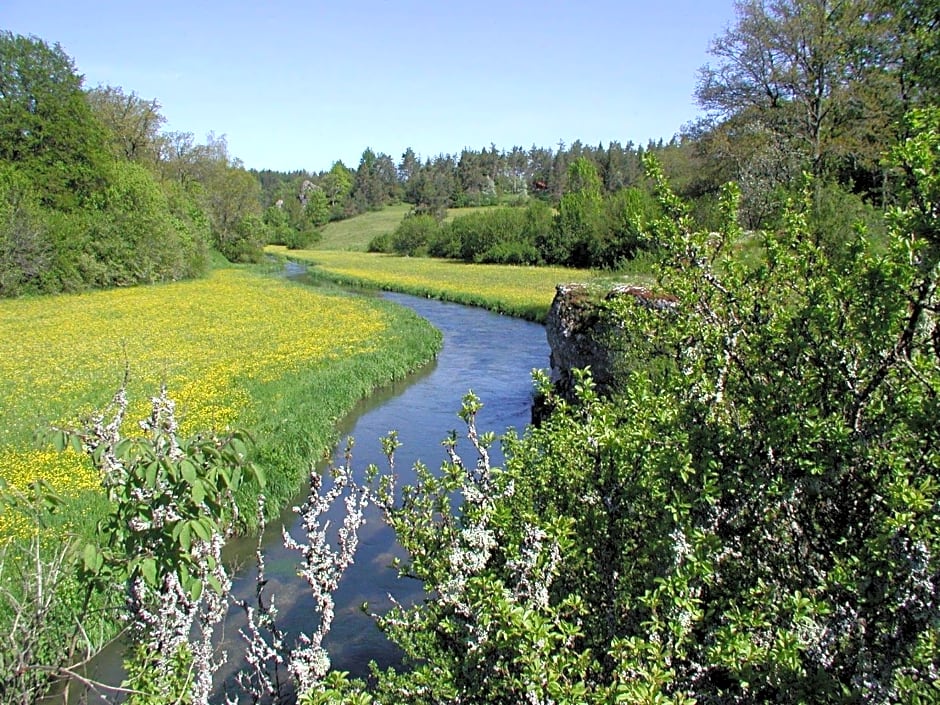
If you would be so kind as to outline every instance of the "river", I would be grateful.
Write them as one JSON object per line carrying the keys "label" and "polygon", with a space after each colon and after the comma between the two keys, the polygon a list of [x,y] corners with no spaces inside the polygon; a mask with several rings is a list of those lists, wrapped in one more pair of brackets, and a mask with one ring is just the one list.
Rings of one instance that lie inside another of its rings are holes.
{"label": "river", "polygon": [[[440,442],[455,428],[462,438],[466,430],[458,416],[463,395],[471,389],[485,405],[477,417],[478,430],[502,434],[511,426],[521,431],[529,421],[532,398],[531,370],[547,367],[549,352],[544,329],[541,325],[466,306],[386,292],[383,297],[413,309],[443,333],[443,347],[437,359],[418,372],[362,401],[339,426],[341,437],[338,453],[342,453],[345,437],[354,436],[353,464],[359,481],[369,463],[386,468],[380,441],[391,430],[397,431],[402,446],[395,455],[400,485],[409,481],[411,466],[418,460],[436,469],[446,457]],[[334,669],[347,671],[353,676],[367,676],[370,660],[384,667],[399,662],[399,654],[360,606],[365,602],[370,612],[381,613],[389,607],[389,595],[406,604],[422,597],[422,585],[400,578],[390,562],[401,553],[394,536],[371,507],[360,535],[359,552],[336,592],[336,619],[325,643]],[[296,576],[298,554],[282,547],[281,525],[290,526],[294,538],[302,538],[295,515],[288,506],[278,522],[272,522],[264,536],[267,594],[275,596],[279,627],[287,632],[289,642],[316,621],[313,603],[305,584]],[[254,539],[240,539],[229,546],[225,556],[242,566],[236,573],[233,590],[237,599],[251,599],[255,591]],[[220,691],[232,692],[233,673],[244,664],[238,656],[245,645],[237,631],[245,622],[240,610],[233,607],[221,646],[230,656],[218,675]],[[468,464],[476,461],[468,441],[457,446]],[[100,674],[114,673],[115,655]],[[493,462],[499,465],[502,456],[496,451]],[[303,492],[291,504],[303,503]]]}

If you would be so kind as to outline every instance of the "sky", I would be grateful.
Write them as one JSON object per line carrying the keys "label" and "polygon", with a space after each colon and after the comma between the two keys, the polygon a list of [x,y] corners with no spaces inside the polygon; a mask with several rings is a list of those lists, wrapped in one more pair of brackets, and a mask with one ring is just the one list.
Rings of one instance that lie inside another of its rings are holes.
{"label": "sky", "polygon": [[209,132],[226,138],[230,155],[254,169],[323,171],[338,160],[355,169],[365,148],[390,155],[397,164],[409,146],[424,160],[470,148],[555,147],[578,140],[590,145],[669,139],[700,114],[693,95],[698,69],[709,61],[708,46],[734,19],[733,0],[474,0],[337,0],[222,2],[215,0],[112,1],[1,0],[0,29],[60,44],[85,79],[85,88],[108,84],[159,102],[167,130],[192,133],[201,143]]}

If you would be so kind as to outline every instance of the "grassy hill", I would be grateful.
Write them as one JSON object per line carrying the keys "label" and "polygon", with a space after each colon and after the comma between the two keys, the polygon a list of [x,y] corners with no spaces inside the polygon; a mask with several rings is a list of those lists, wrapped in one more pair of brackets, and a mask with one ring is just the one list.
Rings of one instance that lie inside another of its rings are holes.
{"label": "grassy hill", "polygon": [[[368,212],[349,219],[329,223],[324,227],[322,239],[315,246],[316,250],[367,251],[368,243],[376,236],[393,232],[400,222],[411,210],[411,204],[395,204],[380,211]],[[448,210],[446,219],[449,220],[455,217],[492,207],[472,207]]]}

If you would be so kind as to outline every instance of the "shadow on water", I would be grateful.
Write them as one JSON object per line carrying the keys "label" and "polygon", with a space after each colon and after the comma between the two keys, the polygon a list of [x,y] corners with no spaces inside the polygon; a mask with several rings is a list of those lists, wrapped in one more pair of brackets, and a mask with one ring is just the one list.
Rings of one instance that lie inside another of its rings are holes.
{"label": "shadow on water", "polygon": [[[398,294],[382,294],[384,298],[413,309],[443,333],[443,347],[435,363],[361,401],[339,426],[338,463],[348,435],[354,436],[353,465],[357,481],[361,481],[366,467],[373,463],[383,470],[387,464],[380,441],[391,430],[397,430],[402,446],[395,455],[399,486],[413,480],[412,465],[419,461],[435,469],[446,457],[440,442],[454,429],[462,439],[465,429],[457,416],[463,395],[471,389],[485,404],[477,419],[478,429],[502,434],[511,426],[521,431],[529,421],[532,398],[531,370],[548,364],[548,349],[543,326],[476,308]],[[390,563],[403,552],[375,509],[369,508],[354,565],[345,573],[336,595],[336,618],[325,643],[334,668],[358,676],[368,676],[370,661],[384,667],[400,664],[401,652],[387,640],[361,605],[367,603],[369,612],[381,614],[390,608],[389,594],[404,605],[423,598],[422,585],[399,577]],[[295,538],[303,538],[296,515],[288,505],[277,522],[270,522],[263,540],[267,580],[266,595],[275,595],[279,627],[287,633],[288,644],[317,624],[314,603],[306,586],[297,576],[298,554],[282,547],[281,526],[287,526]],[[241,608],[232,607],[220,647],[228,653],[228,661],[218,675],[219,691],[215,700],[222,702],[224,692],[233,693],[234,674],[243,667],[244,642],[238,632],[245,624]],[[256,574],[254,557],[257,539],[244,537],[232,541],[225,552],[228,563],[239,566],[233,581],[236,599],[253,600]],[[121,660],[119,648],[104,656],[97,675],[112,677]],[[458,450],[468,462],[476,461],[468,440],[458,444]],[[305,278],[303,267],[288,267],[290,278]],[[307,492],[304,487],[290,505],[301,505]],[[503,462],[499,451],[493,453],[494,465]],[[342,519],[338,514],[331,523],[335,527]]]}

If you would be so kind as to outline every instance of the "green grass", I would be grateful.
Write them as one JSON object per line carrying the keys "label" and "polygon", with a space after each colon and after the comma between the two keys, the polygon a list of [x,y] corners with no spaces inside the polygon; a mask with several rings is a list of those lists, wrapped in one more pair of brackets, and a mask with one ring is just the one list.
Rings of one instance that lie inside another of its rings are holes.
{"label": "green grass", "polygon": [[[384,208],[380,211],[369,212],[344,220],[329,223],[324,228],[321,239],[316,245],[317,250],[334,250],[366,252],[370,241],[377,236],[393,232],[413,207],[409,204],[398,204]],[[479,206],[481,207],[453,208],[447,211],[445,221],[449,221],[456,217],[480,211],[490,210],[496,206]]]}
{"label": "green grass", "polygon": [[[450,260],[427,258],[411,258],[380,254],[315,250],[289,251],[282,247],[269,247],[267,251],[278,256],[285,256],[314,265],[312,273],[327,279],[349,285],[391,290],[472,305],[535,321],[543,321],[559,283],[586,282],[601,278],[597,272],[556,267],[525,267],[519,266],[471,264]],[[648,279],[638,274],[627,278],[632,284],[648,283]],[[604,281],[627,281],[608,272],[603,274]]]}
{"label": "green grass", "polygon": [[317,244],[317,248],[325,250],[348,250],[365,252],[369,243],[374,237],[384,234],[393,232],[400,222],[411,209],[411,204],[398,204],[379,211],[365,213],[346,220],[337,221],[330,223],[325,226],[321,240]]}
{"label": "green grass", "polygon": [[[0,479],[21,490],[37,479],[47,480],[60,495],[76,500],[76,525],[87,524],[82,497],[97,490],[99,478],[84,458],[74,453],[56,453],[32,440],[34,432],[53,424],[75,426],[81,417],[105,406],[119,385],[125,363],[130,373],[127,433],[148,413],[148,399],[165,383],[181,414],[182,433],[243,428],[259,439],[258,454],[272,483],[266,490],[272,509],[290,498],[314,460],[333,442],[334,423],[374,388],[399,378],[435,356],[441,335],[412,312],[380,300],[320,291],[243,269],[219,269],[203,280],[69,295],[0,301]],[[14,517],[0,515],[0,536],[20,534]],[[254,500],[246,497],[247,516],[252,516]]]}

